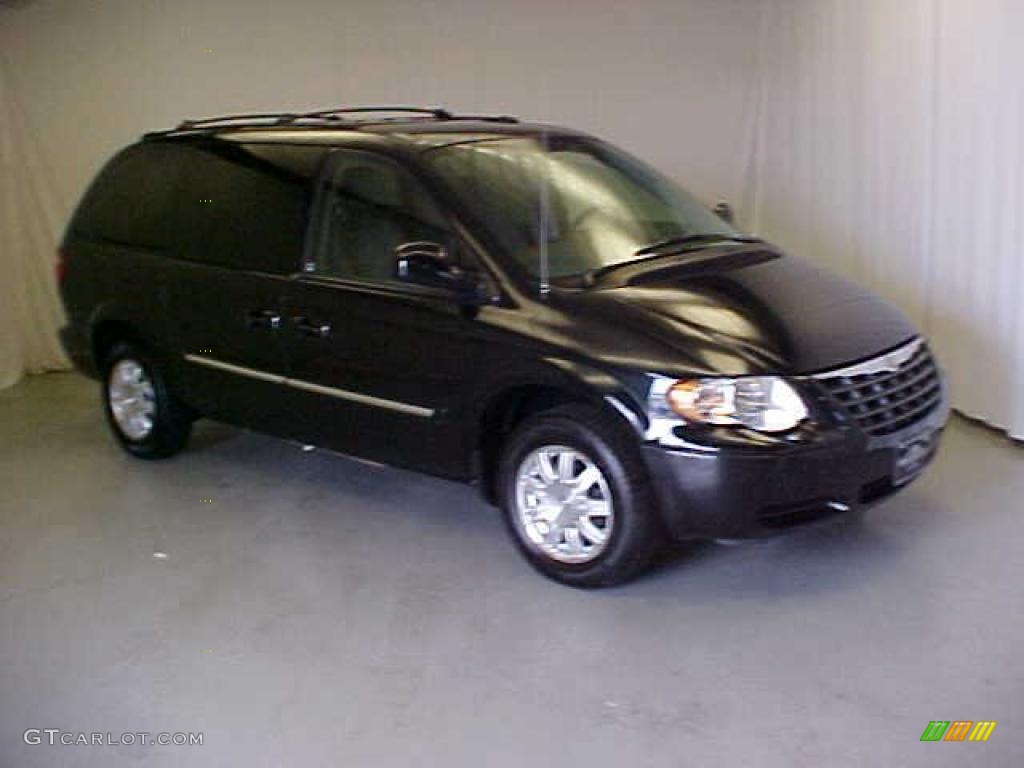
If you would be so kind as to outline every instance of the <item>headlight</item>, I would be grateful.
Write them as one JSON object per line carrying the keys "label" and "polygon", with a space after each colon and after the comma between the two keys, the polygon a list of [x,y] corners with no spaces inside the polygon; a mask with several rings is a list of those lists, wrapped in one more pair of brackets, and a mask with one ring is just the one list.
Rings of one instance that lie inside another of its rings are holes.
{"label": "headlight", "polygon": [[674,414],[687,423],[722,425],[742,425],[754,430],[765,432],[778,432],[793,428],[808,415],[807,407],[798,392],[784,379],[771,376],[754,376],[731,378],[704,378],[675,381],[658,376],[651,389],[649,406],[652,418],[664,418]]}

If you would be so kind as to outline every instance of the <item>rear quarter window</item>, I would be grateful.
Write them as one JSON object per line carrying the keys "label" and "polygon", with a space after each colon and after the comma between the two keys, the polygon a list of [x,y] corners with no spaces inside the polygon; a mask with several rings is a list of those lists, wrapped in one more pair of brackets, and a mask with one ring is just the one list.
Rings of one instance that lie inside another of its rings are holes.
{"label": "rear quarter window", "polygon": [[177,230],[171,218],[176,189],[180,181],[183,153],[181,147],[156,143],[134,145],[119,153],[105,166],[87,192],[73,218],[69,230],[71,236],[142,248],[165,249],[175,246]]}

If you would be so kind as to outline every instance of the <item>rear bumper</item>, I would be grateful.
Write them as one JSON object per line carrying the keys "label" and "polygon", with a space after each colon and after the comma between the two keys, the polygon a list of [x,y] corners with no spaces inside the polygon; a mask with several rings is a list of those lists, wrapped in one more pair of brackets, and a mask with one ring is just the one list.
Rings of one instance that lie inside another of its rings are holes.
{"label": "rear bumper", "polygon": [[[871,438],[855,427],[835,428],[811,444],[772,450],[753,448],[720,448],[716,450],[670,449],[655,445],[644,445],[644,457],[666,526],[674,538],[747,538],[764,536],[870,505],[911,483],[933,459],[950,412],[946,395],[937,408],[917,423],[885,438]],[[908,439],[930,431],[934,436],[928,452],[911,476],[894,482],[897,452]]]}

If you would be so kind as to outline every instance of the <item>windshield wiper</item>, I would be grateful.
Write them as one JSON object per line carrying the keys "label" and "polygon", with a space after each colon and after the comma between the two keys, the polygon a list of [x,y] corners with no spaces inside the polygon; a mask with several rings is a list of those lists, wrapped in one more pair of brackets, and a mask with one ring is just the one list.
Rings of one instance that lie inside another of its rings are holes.
{"label": "windshield wiper", "polygon": [[723,242],[760,243],[765,241],[757,237],[745,235],[711,234],[689,234],[691,235],[678,236],[654,243],[636,251],[634,255],[640,257],[595,268],[583,273],[583,283],[591,287],[598,279],[618,270],[681,255],[684,251],[691,250],[688,246],[694,246],[706,243]]}
{"label": "windshield wiper", "polygon": [[752,236],[736,234],[735,235],[720,233],[691,233],[691,234],[676,236],[652,243],[635,251],[634,256],[641,256],[663,252],[670,252],[674,248],[706,242],[715,242],[722,241],[748,243],[762,242],[760,239]]}

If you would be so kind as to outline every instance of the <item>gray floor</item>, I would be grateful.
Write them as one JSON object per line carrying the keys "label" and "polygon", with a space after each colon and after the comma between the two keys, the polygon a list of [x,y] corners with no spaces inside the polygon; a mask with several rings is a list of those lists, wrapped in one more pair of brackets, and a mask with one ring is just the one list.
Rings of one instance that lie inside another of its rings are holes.
{"label": "gray floor", "polygon": [[[190,451],[171,461],[147,464],[121,455],[105,432],[92,383],[71,374],[34,377],[0,395],[0,766],[159,765],[715,766],[1020,765],[1024,763],[1024,559],[1024,451],[980,427],[954,421],[938,462],[921,482],[862,519],[741,546],[701,545],[681,549],[660,571],[628,587],[588,593],[557,586],[529,571],[506,540],[497,515],[467,487],[353,461],[208,423],[199,427]],[[203,732],[203,746],[27,746],[21,736],[27,728],[58,728],[65,732]],[[930,719],[998,720],[989,743],[920,743],[921,733]]]}

